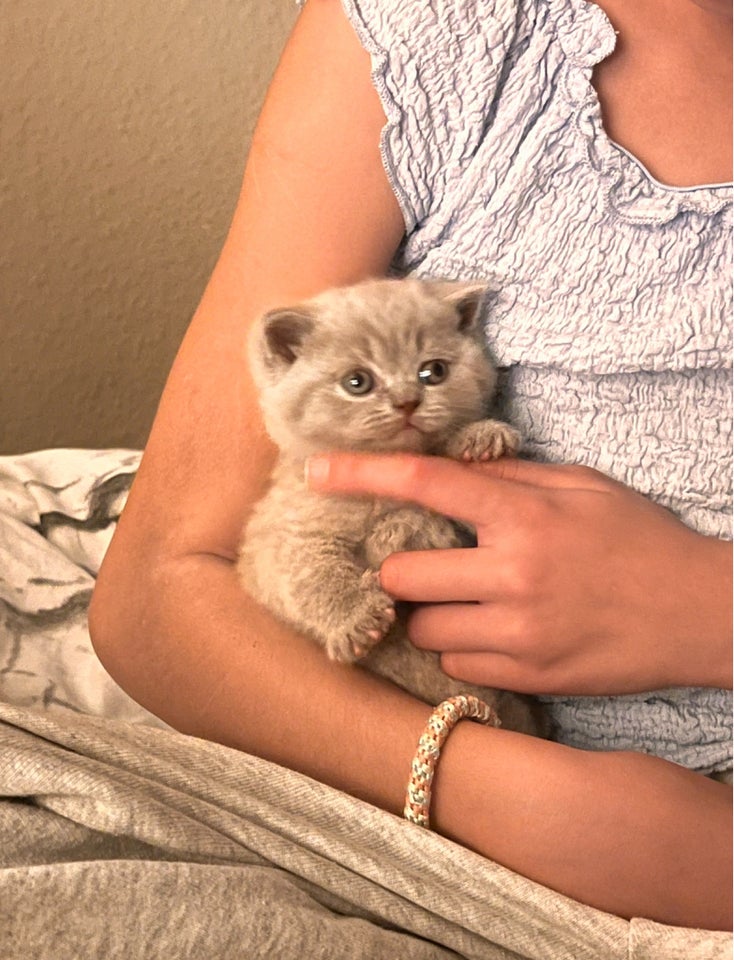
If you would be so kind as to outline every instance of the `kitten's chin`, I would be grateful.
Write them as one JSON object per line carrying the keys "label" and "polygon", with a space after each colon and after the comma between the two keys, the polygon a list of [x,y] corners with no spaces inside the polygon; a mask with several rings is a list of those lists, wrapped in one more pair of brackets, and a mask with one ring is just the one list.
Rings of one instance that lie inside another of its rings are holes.
{"label": "kitten's chin", "polygon": [[423,453],[427,449],[428,441],[428,437],[420,431],[412,427],[408,427],[379,443],[379,449],[388,452],[400,452]]}

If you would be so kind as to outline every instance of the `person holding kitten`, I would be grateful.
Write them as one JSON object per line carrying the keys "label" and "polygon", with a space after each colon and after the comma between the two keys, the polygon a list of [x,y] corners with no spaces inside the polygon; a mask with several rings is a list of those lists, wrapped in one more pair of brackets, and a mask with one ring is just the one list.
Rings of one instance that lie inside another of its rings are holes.
{"label": "person holding kitten", "polygon": [[133,697],[178,729],[266,757],[400,814],[407,770],[432,707],[383,678],[338,662],[243,591],[236,568],[243,524],[265,492],[275,458],[243,356],[248,328],[265,313],[392,270],[421,279],[479,281],[490,290],[483,321],[493,356],[502,370],[500,413],[522,437],[520,456],[468,463],[422,453],[319,452],[308,460],[308,483],[315,494],[387,498],[456,519],[476,530],[477,548],[397,551],[380,564],[379,587],[393,600],[417,603],[406,628],[414,647],[439,653],[445,673],[463,681],[541,697],[558,728],[555,740],[465,722],[455,727],[441,753],[431,809],[433,829],[526,876],[605,911],[687,926],[731,929],[730,787],[716,780],[731,770],[730,322],[731,10],[722,0],[547,0],[437,0],[415,5],[386,0],[308,0],[281,59],[255,135],[234,220],[219,262],[172,370],[137,479],[100,575],[89,618],[95,649],[110,672]]}

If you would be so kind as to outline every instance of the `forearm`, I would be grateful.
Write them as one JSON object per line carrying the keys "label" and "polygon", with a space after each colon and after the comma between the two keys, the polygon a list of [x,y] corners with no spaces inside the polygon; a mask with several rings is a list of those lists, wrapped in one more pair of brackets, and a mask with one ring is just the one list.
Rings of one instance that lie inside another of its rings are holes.
{"label": "forearm", "polygon": [[[464,722],[451,734],[439,764],[432,815],[435,828],[465,846],[585,903],[625,916],[642,915],[665,922],[712,927],[728,926],[730,789],[654,758],[622,754],[587,754],[544,741]],[[317,647],[278,624],[243,593],[230,563],[214,557],[194,556],[165,563],[148,583],[148,623],[141,628],[135,602],[124,612],[102,603],[100,617],[114,616],[114,631],[126,631],[128,640],[98,647],[103,660],[128,692],[180,730],[251,752],[306,774],[397,814],[401,812],[411,759],[431,708],[366,672],[329,662]],[[113,629],[112,623],[97,622],[96,634],[103,637]],[[145,671],[133,666],[145,658]]]}
{"label": "forearm", "polygon": [[503,730],[488,729],[464,722],[452,733],[442,756],[434,789],[433,824],[441,832],[524,875],[587,904],[624,917],[641,916],[676,925],[731,930],[731,788],[662,760],[638,754],[585,752]]}
{"label": "forearm", "polygon": [[395,813],[401,812],[412,754],[431,709],[365,671],[330,661],[317,645],[292,632],[244,594],[232,563],[211,555],[165,559],[122,586],[114,572],[127,576],[111,559],[98,583],[91,612],[95,648],[106,668],[132,697],[178,730],[256,754],[327,783]]}

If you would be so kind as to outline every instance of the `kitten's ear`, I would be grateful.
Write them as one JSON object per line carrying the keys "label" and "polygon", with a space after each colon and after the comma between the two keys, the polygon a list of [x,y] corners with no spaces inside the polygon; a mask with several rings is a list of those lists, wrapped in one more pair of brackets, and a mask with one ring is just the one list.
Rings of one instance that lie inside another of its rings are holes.
{"label": "kitten's ear", "polygon": [[306,306],[271,310],[261,318],[260,327],[262,338],[263,359],[268,367],[291,365],[297,358],[304,342],[314,326],[314,318]]}
{"label": "kitten's ear", "polygon": [[463,333],[467,333],[475,328],[481,315],[481,308],[488,292],[487,284],[477,283],[457,283],[445,285],[445,291],[442,295],[442,299],[451,304],[457,312],[459,317],[458,330]]}

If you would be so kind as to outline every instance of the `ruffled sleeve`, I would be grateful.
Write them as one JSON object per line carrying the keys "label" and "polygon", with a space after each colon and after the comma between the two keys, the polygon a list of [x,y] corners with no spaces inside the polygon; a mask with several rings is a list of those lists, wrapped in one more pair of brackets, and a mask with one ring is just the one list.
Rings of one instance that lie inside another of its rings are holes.
{"label": "ruffled sleeve", "polygon": [[517,35],[517,0],[410,0],[343,0],[344,9],[360,40],[371,57],[373,81],[388,120],[382,132],[381,149],[385,169],[404,216],[408,235],[425,221],[446,196],[450,196],[483,139],[501,88],[504,64]]}

